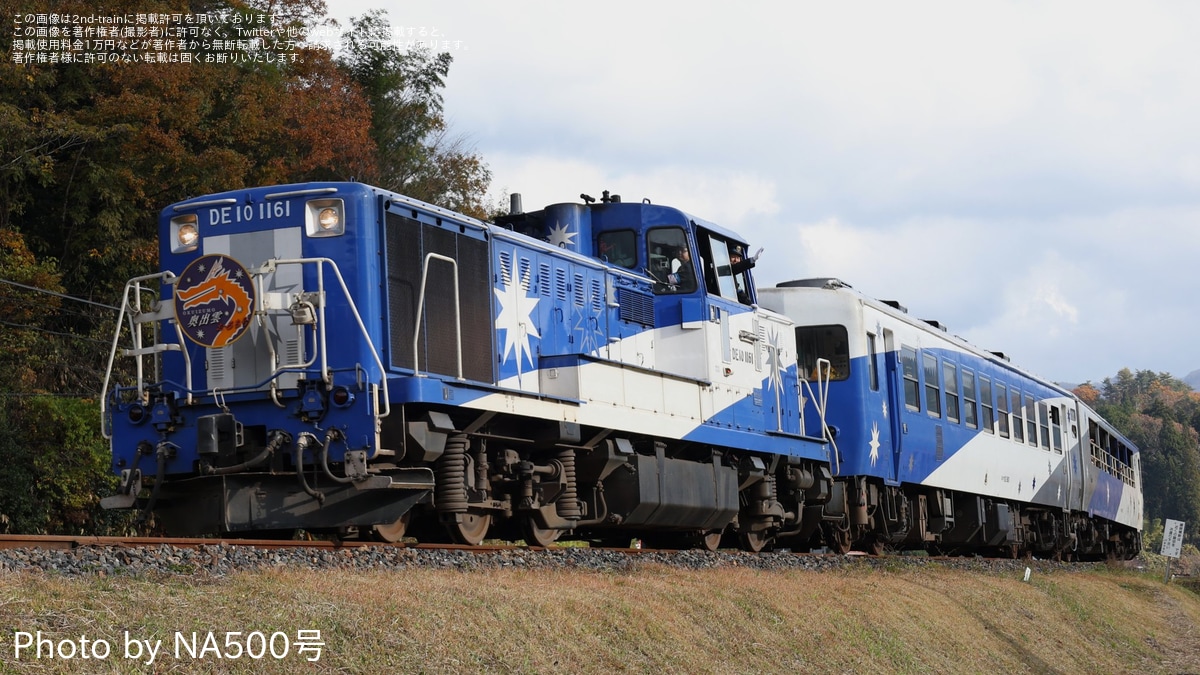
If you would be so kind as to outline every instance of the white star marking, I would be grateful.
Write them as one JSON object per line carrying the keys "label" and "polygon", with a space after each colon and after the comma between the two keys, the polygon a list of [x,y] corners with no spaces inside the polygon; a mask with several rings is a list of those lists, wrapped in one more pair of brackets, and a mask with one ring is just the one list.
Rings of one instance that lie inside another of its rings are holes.
{"label": "white star marking", "polygon": [[[493,290],[501,305],[501,309],[495,321],[495,329],[505,331],[504,346],[501,357],[504,361],[508,360],[510,353],[518,357],[519,363],[523,362],[522,357],[528,358],[531,366],[533,362],[529,339],[533,337],[541,338],[532,316],[539,301],[539,298],[526,296],[520,283],[514,283],[515,280],[504,278],[501,282],[502,286]],[[526,269],[523,280],[525,286],[529,286],[530,271]]]}
{"label": "white star marking", "polygon": [[779,391],[782,389],[782,383],[779,341],[779,334],[772,328],[768,337],[767,356],[769,371],[768,385],[770,390]]}
{"label": "white star marking", "polygon": [[564,248],[576,245],[573,239],[578,235],[578,232],[568,232],[568,226],[556,224],[550,231],[548,239],[549,243],[555,246]]}
{"label": "white star marking", "polygon": [[888,415],[888,405],[887,401],[883,401],[882,408],[882,413],[884,418],[887,419]]}
{"label": "white star marking", "polygon": [[873,426],[871,434],[871,441],[868,443],[871,449],[870,454],[870,459],[872,467],[876,465],[879,455],[878,451],[881,444],[879,441],[880,434],[879,427],[877,422],[873,422]]}
{"label": "white star marking", "polygon": [[603,335],[599,328],[599,316],[577,309],[573,312],[576,317],[574,324],[574,332],[580,335],[580,349],[587,354],[593,354],[600,346]]}

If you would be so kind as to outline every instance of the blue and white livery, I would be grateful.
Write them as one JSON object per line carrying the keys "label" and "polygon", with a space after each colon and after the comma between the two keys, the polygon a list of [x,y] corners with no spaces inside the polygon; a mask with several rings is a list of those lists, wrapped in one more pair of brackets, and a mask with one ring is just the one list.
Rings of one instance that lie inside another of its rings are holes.
{"label": "blue and white livery", "polygon": [[493,528],[545,545],[569,530],[594,539],[648,537],[715,546],[726,533],[754,551],[800,523],[805,507],[827,499],[831,489],[830,448],[819,412],[801,407],[793,321],[755,305],[752,275],[729,259],[747,243],[736,234],[673,208],[610,197],[505,216],[492,225],[368,185],[317,183],[236,190],[173,204],[161,214],[161,272],[129,282],[105,388],[103,414],[122,488],[105,506],[143,509],[175,533],[369,532],[388,540],[416,534],[476,543]]}
{"label": "blue and white livery", "polygon": [[827,422],[836,430],[832,466],[835,479],[834,497],[822,508],[825,529],[835,546],[927,548],[944,551],[988,551],[1010,554],[1063,555],[1090,558],[1133,555],[1139,548],[1143,509],[1138,448],[1069,391],[1013,366],[1003,354],[983,351],[950,334],[938,322],[915,319],[898,303],[871,300],[834,278],[785,283],[759,292],[760,302],[795,321],[800,367],[811,372],[823,368],[828,374]]}

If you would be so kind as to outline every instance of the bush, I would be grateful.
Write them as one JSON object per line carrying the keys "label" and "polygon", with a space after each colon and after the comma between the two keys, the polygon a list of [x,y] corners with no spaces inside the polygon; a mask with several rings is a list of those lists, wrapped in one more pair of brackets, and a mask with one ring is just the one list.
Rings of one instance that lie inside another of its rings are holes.
{"label": "bush", "polygon": [[110,472],[110,457],[107,443],[100,434],[97,404],[94,400],[47,396],[7,399],[0,411],[0,465],[5,468],[0,474],[0,527],[11,533],[38,534],[107,534],[127,529],[129,514],[105,512],[98,503],[101,497],[115,492],[117,479]]}

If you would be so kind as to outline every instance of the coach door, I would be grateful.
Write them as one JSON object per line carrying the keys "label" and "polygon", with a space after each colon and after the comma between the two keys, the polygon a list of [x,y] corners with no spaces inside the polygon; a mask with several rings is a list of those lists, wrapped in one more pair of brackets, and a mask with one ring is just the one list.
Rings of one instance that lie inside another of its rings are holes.
{"label": "coach door", "polygon": [[[890,437],[892,452],[892,479],[899,481],[901,468],[900,461],[902,449],[901,413],[904,409],[903,395],[901,388],[903,379],[899,359],[899,350],[892,330],[883,329],[885,373],[886,403],[887,408],[886,423],[887,433]],[[879,439],[885,449],[888,445],[888,439]],[[875,359],[875,355],[871,352],[868,357]]]}

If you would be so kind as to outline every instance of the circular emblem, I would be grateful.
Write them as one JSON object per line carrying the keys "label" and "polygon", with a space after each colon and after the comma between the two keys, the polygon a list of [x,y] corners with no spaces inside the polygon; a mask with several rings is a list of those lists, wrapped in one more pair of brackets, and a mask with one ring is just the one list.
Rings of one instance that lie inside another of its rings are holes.
{"label": "circular emblem", "polygon": [[210,254],[198,258],[187,266],[176,282],[174,297],[176,317],[185,335],[194,342],[204,347],[219,348],[233,343],[247,331],[254,311],[255,291],[249,272],[237,260],[221,254]]}

